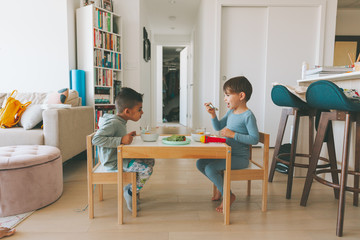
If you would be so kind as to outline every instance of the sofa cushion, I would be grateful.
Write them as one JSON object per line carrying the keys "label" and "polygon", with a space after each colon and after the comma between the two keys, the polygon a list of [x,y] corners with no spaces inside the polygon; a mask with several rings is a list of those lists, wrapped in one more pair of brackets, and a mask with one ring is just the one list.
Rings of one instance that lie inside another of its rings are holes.
{"label": "sofa cushion", "polygon": [[7,95],[6,93],[0,93],[0,108],[1,108],[5,99]]}
{"label": "sofa cushion", "polygon": [[2,146],[17,145],[43,145],[44,143],[43,129],[37,129],[25,130],[24,128],[20,127],[12,127],[14,128],[5,129],[1,129],[0,127],[0,147]]}
{"label": "sofa cushion", "polygon": [[[46,99],[47,93],[26,93],[18,92],[16,96],[15,95],[15,99],[19,100],[22,103],[30,101],[33,103],[31,104],[40,104],[44,103],[45,99]],[[2,105],[4,107],[6,100],[6,99],[10,96],[11,92],[9,94],[8,92],[3,100]],[[1,94],[0,97],[1,99]]]}
{"label": "sofa cushion", "polygon": [[69,94],[67,100],[66,98],[65,104],[69,104],[73,107],[76,107],[81,105],[81,97],[79,97],[79,93],[75,90],[69,90]]}
{"label": "sofa cushion", "polygon": [[22,115],[19,124],[19,126],[21,126],[26,130],[34,128],[34,127],[42,121],[42,115],[43,109],[42,109],[40,104],[30,104]]}
{"label": "sofa cushion", "polygon": [[57,91],[58,92],[49,93],[48,96],[46,104],[64,104],[66,100],[67,99],[69,94],[69,90],[68,88],[64,88]]}

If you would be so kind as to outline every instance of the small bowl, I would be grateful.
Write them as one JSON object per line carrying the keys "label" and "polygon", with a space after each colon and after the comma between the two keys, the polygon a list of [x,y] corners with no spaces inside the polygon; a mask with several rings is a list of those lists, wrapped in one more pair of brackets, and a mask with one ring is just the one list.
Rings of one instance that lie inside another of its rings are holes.
{"label": "small bowl", "polygon": [[155,133],[142,133],[141,135],[141,139],[145,142],[153,142],[157,141],[157,140],[159,136],[159,134]]}

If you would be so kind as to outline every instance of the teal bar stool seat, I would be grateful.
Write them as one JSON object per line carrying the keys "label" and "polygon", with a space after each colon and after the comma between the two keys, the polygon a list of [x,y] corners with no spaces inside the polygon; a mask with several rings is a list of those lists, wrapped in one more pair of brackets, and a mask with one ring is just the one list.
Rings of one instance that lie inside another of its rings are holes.
{"label": "teal bar stool seat", "polygon": [[[272,89],[271,94],[272,102],[278,106],[284,107],[281,116],[272,161],[268,181],[272,183],[277,165],[282,164],[287,166],[287,175],[288,173],[286,196],[287,200],[291,198],[292,186],[293,181],[294,167],[308,168],[308,164],[294,162],[296,157],[300,157],[309,159],[311,154],[297,153],[296,150],[300,119],[302,117],[308,117],[309,121],[309,151],[312,148],[314,135],[314,119],[316,115],[316,109],[312,108],[308,104],[292,93],[283,85],[276,85]],[[290,144],[282,144],[287,122],[289,116],[293,116],[293,132]],[[327,162],[326,164],[319,164],[318,168],[326,168],[330,166]],[[324,157],[320,159],[329,162]]]}
{"label": "teal bar stool seat", "polygon": [[[335,84],[329,81],[322,80],[313,83],[307,88],[306,97],[308,104],[312,107],[332,110],[329,112],[322,112],[320,118],[319,125],[311,155],[310,162],[301,200],[301,205],[306,206],[310,191],[313,179],[321,183],[334,188],[339,194],[338,214],[337,219],[336,236],[343,236],[343,229],[345,205],[345,192],[350,191],[354,193],[353,198],[353,205],[358,206],[359,181],[360,171],[359,172],[360,160],[360,101],[350,99],[346,97],[342,90]],[[316,166],[318,161],[318,157],[320,153],[327,129],[332,128],[331,121],[345,121],[343,148],[340,170],[334,169],[330,169],[316,170]],[[355,165],[354,170],[348,170],[351,126],[353,122],[356,122],[355,151]],[[340,174],[340,183],[334,182],[330,182],[317,175],[324,173]],[[347,180],[348,174],[354,175],[354,183],[353,187],[347,186]]]}

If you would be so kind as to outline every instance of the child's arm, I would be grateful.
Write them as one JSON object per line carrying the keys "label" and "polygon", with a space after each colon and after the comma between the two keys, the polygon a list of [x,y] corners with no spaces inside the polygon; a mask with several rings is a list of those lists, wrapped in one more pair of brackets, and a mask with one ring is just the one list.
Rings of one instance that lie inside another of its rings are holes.
{"label": "child's arm", "polygon": [[215,108],[211,106],[214,106],[209,102],[210,103],[206,103],[204,104],[206,108],[206,111],[210,114],[212,118],[216,118]]}
{"label": "child's arm", "polygon": [[252,113],[251,115],[247,117],[245,121],[246,127],[248,131],[248,134],[235,133],[234,136],[234,138],[235,140],[246,144],[253,145],[257,144],[259,140],[259,132],[258,130],[255,116]]}
{"label": "child's arm", "polygon": [[132,131],[134,132],[131,132],[122,137],[121,143],[127,145],[131,144],[134,136],[136,136],[136,131]]}
{"label": "child's arm", "polygon": [[219,131],[225,127],[226,127],[227,121],[228,116],[230,111],[228,111],[224,117],[220,120],[219,121],[216,115],[214,116],[216,117],[211,119],[212,123],[213,126],[216,131]]}
{"label": "child's arm", "polygon": [[122,137],[114,137],[115,129],[113,129],[112,125],[108,124],[104,124],[102,128],[98,129],[96,133],[93,138],[92,143],[95,145],[108,148],[115,148],[120,145],[121,145]]}

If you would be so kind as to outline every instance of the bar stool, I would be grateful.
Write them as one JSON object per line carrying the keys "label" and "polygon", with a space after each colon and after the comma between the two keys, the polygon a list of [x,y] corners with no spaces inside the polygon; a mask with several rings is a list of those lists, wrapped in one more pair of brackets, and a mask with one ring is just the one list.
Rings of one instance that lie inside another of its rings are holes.
{"label": "bar stool", "polygon": [[[343,235],[343,228],[345,205],[345,191],[350,191],[354,193],[353,200],[353,205],[358,207],[359,179],[360,173],[359,169],[360,165],[360,102],[353,101],[347,98],[339,87],[331,82],[322,80],[313,83],[309,86],[306,94],[306,98],[309,105],[316,108],[324,108],[331,109],[331,112],[324,112],[321,114],[318,131],[316,135],[315,142],[313,147],[307,175],[301,200],[301,205],[306,206],[313,178],[321,183],[339,190],[340,194],[339,198],[336,235],[340,237]],[[345,121],[343,148],[341,164],[341,170],[316,170],[316,167],[324,138],[327,128],[331,128],[331,121]],[[352,122],[356,122],[355,162],[355,167],[354,171],[348,170],[348,165],[349,159],[348,155],[350,142],[350,134]],[[332,183],[316,175],[323,173],[329,173],[336,174],[340,173],[340,184],[336,183]],[[348,174],[354,175],[354,187],[347,186],[347,178]]]}
{"label": "bar stool", "polygon": [[[309,153],[311,150],[313,145],[314,133],[314,117],[316,116],[317,110],[312,108],[298,97],[293,94],[283,85],[275,85],[272,89],[271,95],[273,103],[279,106],[291,107],[283,109],[279,125],[277,137],[270,171],[268,181],[272,183],[277,163],[281,163],[288,166],[288,173],[286,197],[289,200],[291,196],[294,167],[308,168],[309,164],[295,163],[295,157],[303,157],[310,158],[310,154],[296,153],[297,142],[300,118],[305,117],[309,117]],[[291,144],[290,153],[286,152],[285,153],[281,152],[281,148],[288,117],[293,115],[293,132],[291,140]],[[329,151],[334,151],[334,140],[331,138],[327,144]],[[319,168],[326,168],[331,165],[327,163],[316,166]],[[321,157],[320,159],[329,163],[328,159]],[[334,161],[333,167],[336,167],[336,160],[332,160]]]}

